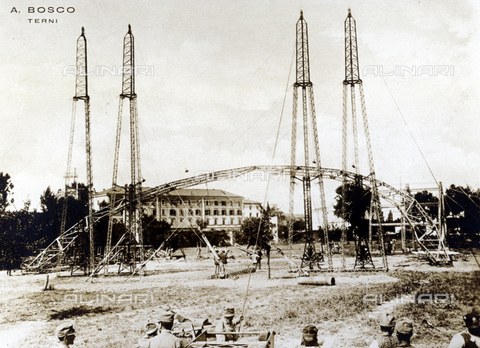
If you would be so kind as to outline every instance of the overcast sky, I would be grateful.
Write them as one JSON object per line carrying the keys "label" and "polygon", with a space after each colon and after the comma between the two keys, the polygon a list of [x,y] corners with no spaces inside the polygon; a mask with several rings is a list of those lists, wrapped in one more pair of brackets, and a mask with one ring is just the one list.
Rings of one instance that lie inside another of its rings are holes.
{"label": "overcast sky", "polygon": [[[260,164],[290,164],[290,151],[293,74],[290,70],[295,42],[295,26],[302,9],[309,31],[311,78],[314,88],[323,167],[341,168],[342,82],[344,78],[343,24],[350,7],[356,21],[361,77],[363,81],[377,178],[397,187],[410,183],[414,187],[433,187],[436,181],[480,188],[480,121],[478,116],[479,90],[480,4],[476,1],[240,1],[221,0],[201,1],[17,1],[4,2],[0,12],[0,74],[2,82],[0,86],[0,172],[9,173],[15,186],[14,195],[17,210],[29,198],[37,208],[40,195],[49,185],[55,192],[64,186],[75,77],[68,68],[74,66],[76,41],[84,25],[88,42],[89,90],[91,101],[93,176],[95,189],[99,191],[111,186],[118,101],[121,90],[121,76],[104,70],[117,70],[122,64],[123,38],[130,23],[135,37],[136,63],[146,71],[136,79],[140,128],[142,174],[148,187],[194,175],[197,171],[217,170]],[[288,210],[288,182],[267,185],[258,180],[249,183],[231,182],[207,185],[212,188],[222,188],[262,202],[266,199]],[[85,182],[85,141],[83,109],[79,103],[76,116],[74,155],[72,165],[77,170],[80,182]],[[128,113],[124,114],[119,185],[129,182]],[[30,14],[27,7],[57,6],[74,8],[74,13]],[[366,152],[361,151],[362,173],[367,174]],[[335,186],[327,184],[330,211]],[[34,23],[36,19],[55,19],[57,23]]]}

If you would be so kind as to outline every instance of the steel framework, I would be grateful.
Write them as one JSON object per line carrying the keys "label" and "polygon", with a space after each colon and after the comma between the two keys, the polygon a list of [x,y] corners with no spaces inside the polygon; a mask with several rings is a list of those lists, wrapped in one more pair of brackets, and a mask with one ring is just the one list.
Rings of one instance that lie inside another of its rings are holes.
{"label": "steel framework", "polygon": [[[350,86],[351,112],[352,125],[354,149],[354,167],[357,175],[359,175],[360,169],[356,110],[355,87],[358,84],[360,94],[363,123],[368,155],[369,175],[372,179],[371,196],[371,206],[370,223],[373,215],[378,222],[378,235],[383,266],[384,269],[388,269],[387,260],[385,254],[383,238],[382,217],[378,189],[376,185],[373,155],[370,138],[362,80],[360,79],[359,70],[356,23],[349,8],[347,17],[344,24],[345,34],[345,79],[343,82],[343,102],[342,133],[342,170],[346,172],[347,166],[348,117],[347,112],[348,86]],[[359,267],[364,268],[369,265],[374,266],[371,256],[370,251],[371,246],[367,234],[357,230],[358,240],[356,244],[356,258],[355,267]],[[346,226],[345,219],[342,228],[342,264],[344,268],[346,264],[345,257]],[[363,186],[359,176],[354,184],[357,186]],[[346,182],[342,186],[343,197],[345,196]],[[341,208],[345,214],[344,207]]]}
{"label": "steel framework", "polygon": [[[325,179],[354,183],[360,177],[365,188],[370,188],[375,185],[379,190],[380,197],[396,207],[412,230],[416,240],[425,254],[427,259],[432,263],[437,264],[449,257],[444,247],[434,249],[423,241],[434,235],[439,237],[435,245],[440,246],[445,246],[444,236],[438,232],[438,226],[425,211],[420,203],[406,190],[397,189],[380,180],[339,169],[322,168],[318,171],[317,167],[297,166],[294,174],[300,178],[308,174],[315,173],[312,179],[317,179],[320,175]],[[149,203],[158,197],[174,190],[217,181],[233,179],[254,171],[260,171],[273,175],[287,177],[291,177],[292,171],[291,164],[281,166],[250,166],[211,172],[163,184],[144,191],[140,195],[142,203]],[[24,264],[24,269],[32,271],[40,270],[48,266],[58,255],[57,242],[64,237],[75,238],[85,230],[78,229],[74,226],[54,241],[33,260]],[[110,206],[97,211],[94,215],[95,222],[109,214]],[[127,204],[124,198],[115,202],[115,213],[124,210]],[[65,248],[67,250],[70,246]]]}
{"label": "steel framework", "polygon": [[[319,182],[320,196],[322,207],[323,229],[329,267],[332,267],[332,262],[329,244],[328,231],[328,222],[325,197],[323,178],[321,174],[321,161],[316,118],[313,85],[310,79],[310,71],[308,37],[308,31],[307,24],[303,16],[302,10],[296,25],[296,82],[294,83],[293,98],[291,155],[290,195],[289,204],[289,212],[291,219],[289,225],[289,231],[288,236],[290,245],[293,241],[293,220],[295,181],[297,179],[296,172],[297,115],[298,101],[298,92],[301,88],[304,150],[304,155],[305,165],[307,169],[302,178],[303,192],[303,202],[305,222],[305,245],[302,260],[301,268],[308,267],[309,269],[320,268],[319,262],[324,261],[323,253],[316,253],[313,239],[312,216],[311,186],[312,176],[317,177]],[[310,173],[309,144],[309,123],[312,129],[315,152],[314,162],[316,166],[314,170]],[[310,106],[310,123],[309,121],[308,108]]]}
{"label": "steel framework", "polygon": [[[142,222],[142,208],[140,200],[140,195],[142,188],[142,181],[140,157],[140,147],[138,125],[137,94],[135,92],[135,64],[134,37],[131,30],[131,26],[129,24],[127,33],[124,38],[123,49],[123,59],[122,92],[119,97],[119,106],[117,124],[114,161],[112,185],[113,190],[110,202],[110,212],[107,235],[107,239],[104,257],[110,258],[117,255],[119,243],[112,249],[111,245],[112,241],[112,233],[114,221],[113,217],[116,211],[116,196],[118,188],[117,181],[122,119],[123,113],[123,103],[125,99],[129,99],[130,123],[130,145],[131,183],[124,188],[124,196],[126,200],[126,227],[128,235],[126,237],[127,251],[124,262],[130,267],[132,271],[136,268],[132,264],[135,258],[131,256],[136,250],[136,245],[140,248],[139,252],[140,262],[144,261]],[[105,267],[105,271],[108,271],[108,267]]]}
{"label": "steel framework", "polygon": [[75,94],[73,100],[69,142],[66,173],[64,177],[65,179],[65,185],[64,200],[62,210],[61,225],[59,239],[57,243],[59,251],[58,263],[60,266],[67,256],[64,252],[75,241],[65,233],[68,207],[68,198],[78,193],[73,185],[75,185],[76,173],[72,173],[71,167],[75,127],[75,123],[77,104],[79,100],[84,100],[85,122],[86,167],[86,178],[88,206],[88,215],[83,228],[87,229],[89,236],[89,265],[92,270],[95,264],[95,259],[94,254],[95,250],[94,241],[93,206],[93,190],[92,167],[91,135],[90,126],[90,98],[88,94],[87,44],[84,27],[81,28],[81,34],[77,40],[76,49],[76,69]]}

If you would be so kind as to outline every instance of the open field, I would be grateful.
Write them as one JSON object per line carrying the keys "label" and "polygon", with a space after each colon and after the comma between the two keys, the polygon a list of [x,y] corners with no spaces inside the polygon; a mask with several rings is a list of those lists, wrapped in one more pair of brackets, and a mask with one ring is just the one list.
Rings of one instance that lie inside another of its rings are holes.
{"label": "open field", "polygon": [[[275,343],[276,347],[293,347],[298,346],[302,327],[313,322],[319,329],[319,335],[327,337],[337,347],[364,347],[369,345],[379,331],[376,319],[381,310],[390,310],[398,317],[408,314],[416,323],[412,342],[421,347],[446,347],[453,334],[463,329],[462,315],[473,304],[479,305],[480,273],[474,257],[456,260],[454,267],[437,268],[420,261],[412,255],[395,255],[388,258],[391,272],[367,273],[322,273],[316,276],[327,279],[335,276],[336,286],[299,286],[294,274],[288,272],[288,263],[278,254],[273,251],[271,265],[271,279],[267,279],[266,258],[262,262],[262,270],[250,275],[246,274],[227,279],[208,279],[214,270],[213,262],[202,249],[205,258],[195,259],[193,250],[187,250],[187,259],[174,261],[160,259],[149,263],[146,277],[102,276],[86,282],[86,277],[69,277],[62,274],[49,274],[53,290],[43,291],[46,275],[22,275],[17,271],[9,278],[3,271],[0,277],[0,347],[51,347],[57,342],[53,332],[62,319],[75,319],[77,334],[74,347],[134,347],[148,318],[154,318],[161,308],[167,305],[187,318],[209,318],[212,323],[221,318],[223,306],[232,305],[240,315],[245,302],[245,322],[241,330],[252,331],[272,329],[277,333]],[[244,269],[251,264],[243,252],[231,248],[234,258],[228,265],[228,271]],[[292,252],[300,256],[302,245],[296,245]],[[421,323],[425,320],[432,325]]]}

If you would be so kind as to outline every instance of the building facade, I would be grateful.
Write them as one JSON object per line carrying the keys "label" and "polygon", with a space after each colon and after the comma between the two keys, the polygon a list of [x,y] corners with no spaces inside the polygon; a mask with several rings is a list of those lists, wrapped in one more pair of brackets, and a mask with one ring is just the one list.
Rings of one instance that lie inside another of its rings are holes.
{"label": "building facade", "polygon": [[[251,217],[261,217],[261,203],[246,199],[242,196],[222,190],[214,189],[192,189],[186,188],[172,191],[156,198],[150,202],[144,203],[143,209],[143,213],[148,216],[153,216],[160,221],[162,220],[167,222],[175,229],[187,229],[196,228],[198,223],[203,222],[206,229],[222,230],[231,231],[240,229],[243,219]],[[99,209],[109,204],[115,190],[111,188],[97,193],[94,200],[94,208]],[[125,192],[123,188],[117,187],[115,193],[115,199],[118,200],[124,198]],[[119,222],[124,222],[125,218],[124,213],[113,217]],[[143,190],[150,189],[145,187]]]}

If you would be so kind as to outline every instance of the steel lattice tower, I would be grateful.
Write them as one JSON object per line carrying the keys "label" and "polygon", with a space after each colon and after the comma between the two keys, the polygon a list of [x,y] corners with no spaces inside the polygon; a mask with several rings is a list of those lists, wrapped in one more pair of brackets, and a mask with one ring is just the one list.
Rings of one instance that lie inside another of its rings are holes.
{"label": "steel lattice tower", "polygon": [[[358,85],[360,94],[362,115],[368,155],[369,169],[373,184],[371,190],[371,211],[370,218],[374,215],[378,222],[378,234],[381,251],[383,265],[384,269],[388,269],[387,261],[384,250],[383,235],[383,231],[381,223],[382,216],[379,196],[375,178],[375,171],[367,117],[364,93],[362,80],[360,79],[359,70],[356,26],[356,22],[352,16],[349,8],[347,17],[344,24],[345,32],[345,79],[343,82],[343,106],[342,129],[342,171],[347,172],[347,127],[348,119],[347,110],[348,86],[350,86],[351,112],[354,148],[354,167],[357,174],[359,174],[360,166],[359,161],[358,138],[356,110],[355,86]],[[360,237],[357,244],[356,251],[357,256],[355,266],[359,263],[362,268],[368,264],[374,265],[370,253],[371,247],[367,237]],[[345,254],[344,245],[346,241],[346,226],[343,222],[342,231],[342,267],[346,268]],[[362,180],[356,180],[356,185],[363,186]],[[345,177],[342,185],[345,194],[346,177]]]}
{"label": "steel lattice tower", "polygon": [[298,92],[301,88],[303,125],[304,151],[305,166],[307,166],[307,174],[302,178],[304,205],[305,229],[305,244],[301,268],[307,267],[312,270],[314,266],[320,267],[318,262],[323,260],[323,255],[315,252],[315,247],[313,239],[312,218],[311,182],[318,177],[319,181],[320,195],[322,207],[323,227],[329,267],[333,268],[328,235],[328,223],[323,178],[320,171],[310,172],[308,168],[310,163],[309,152],[309,128],[308,105],[310,108],[310,120],[315,149],[315,160],[316,166],[319,170],[321,166],[320,152],[316,119],[313,85],[310,79],[310,73],[308,39],[308,31],[307,24],[303,17],[303,11],[301,11],[300,18],[297,22],[296,27],[296,81],[294,85],[293,96],[292,129],[291,168],[289,212],[291,217],[291,221],[289,225],[289,243],[291,244],[293,240],[293,222],[294,200],[296,164],[297,113],[298,103]]}
{"label": "steel lattice tower", "polygon": [[77,40],[76,55],[76,78],[75,95],[73,98],[73,102],[71,123],[67,165],[67,170],[65,176],[65,198],[62,213],[61,228],[60,235],[62,236],[65,232],[67,212],[67,202],[70,189],[70,180],[77,176],[71,173],[71,166],[74,134],[76,110],[77,101],[84,100],[85,122],[86,168],[86,179],[88,206],[88,218],[86,221],[86,229],[89,235],[90,244],[89,263],[90,269],[93,270],[95,266],[94,220],[93,217],[93,189],[92,160],[91,139],[90,116],[90,98],[88,94],[88,80],[87,57],[87,41],[84,29],[82,26],[82,31],[80,36]]}
{"label": "steel lattice tower", "polygon": [[134,44],[134,37],[131,30],[131,26],[129,24],[127,33],[124,38],[123,49],[123,59],[122,92],[119,98],[119,107],[117,123],[114,163],[112,184],[113,192],[110,201],[110,213],[105,254],[107,256],[112,252],[111,247],[113,223],[113,216],[115,212],[115,205],[117,185],[119,155],[123,109],[123,103],[125,99],[129,99],[130,123],[130,151],[131,173],[131,184],[125,186],[126,212],[127,223],[126,226],[128,235],[127,242],[129,249],[133,243],[140,245],[140,262],[143,262],[144,253],[143,253],[142,210],[141,199],[142,181],[140,157],[140,149],[138,123],[137,98],[135,91],[135,67]]}

